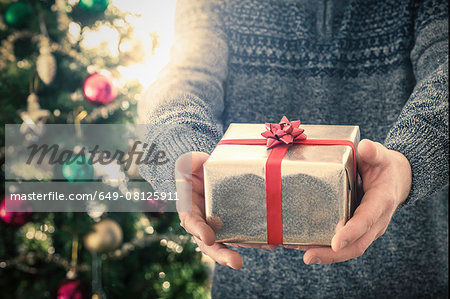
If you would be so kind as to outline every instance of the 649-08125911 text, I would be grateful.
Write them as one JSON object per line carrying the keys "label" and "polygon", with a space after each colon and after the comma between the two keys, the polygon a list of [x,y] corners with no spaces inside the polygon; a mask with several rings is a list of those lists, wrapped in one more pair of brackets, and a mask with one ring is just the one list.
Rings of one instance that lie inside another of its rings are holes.
{"label": "649-08125911 text", "polygon": [[104,201],[113,201],[117,200],[140,201],[151,200],[170,201],[179,200],[176,192],[159,192],[155,191],[151,192],[150,191],[144,192],[127,192],[123,193],[119,192],[100,192],[96,191],[92,193],[68,193],[70,194],[54,191],[42,193],[35,192],[27,193],[11,193],[10,200],[17,201],[35,201],[33,200],[41,201],[62,201],[66,200],[73,201],[97,201],[95,200]]}

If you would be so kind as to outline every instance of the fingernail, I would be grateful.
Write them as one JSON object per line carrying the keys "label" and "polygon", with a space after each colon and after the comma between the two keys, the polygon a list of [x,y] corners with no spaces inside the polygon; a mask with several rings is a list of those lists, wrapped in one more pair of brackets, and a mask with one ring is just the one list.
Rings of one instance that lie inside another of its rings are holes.
{"label": "fingernail", "polygon": [[312,259],[310,263],[311,264],[320,264],[321,262],[321,260],[317,257],[316,257]]}
{"label": "fingernail", "polygon": [[340,249],[341,249],[347,246],[348,245],[348,241],[343,241],[342,243],[341,241]]}

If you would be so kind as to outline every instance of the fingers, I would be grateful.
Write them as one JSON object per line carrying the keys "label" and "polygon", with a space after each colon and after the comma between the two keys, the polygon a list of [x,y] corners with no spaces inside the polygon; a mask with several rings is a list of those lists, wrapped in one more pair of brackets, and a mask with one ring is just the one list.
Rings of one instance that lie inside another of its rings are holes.
{"label": "fingers", "polygon": [[180,212],[179,215],[181,221],[181,225],[186,231],[202,241],[209,246],[213,245],[215,241],[215,236],[214,232],[211,227],[207,224],[202,216],[189,212]]}
{"label": "fingers", "polygon": [[215,235],[213,229],[206,223],[205,218],[204,204],[204,200],[203,196],[196,193],[192,193],[192,209],[189,211],[181,211],[179,210],[178,214],[180,219],[181,225],[187,232],[195,236],[200,239],[208,245],[212,245],[215,241]]}
{"label": "fingers", "polygon": [[192,208],[189,212],[186,208],[184,211],[178,210],[179,217],[182,225],[188,233],[192,234],[201,251],[217,262],[235,269],[241,268],[243,264],[241,256],[236,252],[227,248],[224,244],[215,243],[215,237],[213,229],[205,222],[205,214],[203,188],[203,165],[209,157],[208,154],[200,152],[191,152],[182,155],[178,158],[175,164],[175,176],[177,192],[181,200],[192,199]]}
{"label": "fingers", "polygon": [[344,226],[337,230],[335,235],[333,238],[331,243],[333,251],[337,252],[348,245],[351,244],[360,238],[365,234],[372,229],[373,226],[383,218],[388,222],[391,217],[394,210],[395,201],[392,197],[390,200],[388,195],[382,193],[382,190],[378,189],[372,189],[367,191],[363,198],[362,202],[356,210],[353,216]]}
{"label": "fingers", "polygon": [[218,263],[222,265],[228,266],[234,269],[240,269],[243,265],[243,261],[241,257],[237,252],[227,248],[226,246],[220,243],[215,243],[211,246],[208,246],[198,238],[194,237],[195,240],[199,247],[202,252],[210,257]]}
{"label": "fingers", "polygon": [[329,247],[314,248],[307,250],[303,257],[304,262],[307,264],[328,264],[346,261],[350,259],[356,258],[362,255],[370,245],[378,236],[379,232],[384,232],[384,230],[387,226],[387,223],[383,221],[380,221],[370,230],[364,235],[359,239],[346,247],[336,252]]}

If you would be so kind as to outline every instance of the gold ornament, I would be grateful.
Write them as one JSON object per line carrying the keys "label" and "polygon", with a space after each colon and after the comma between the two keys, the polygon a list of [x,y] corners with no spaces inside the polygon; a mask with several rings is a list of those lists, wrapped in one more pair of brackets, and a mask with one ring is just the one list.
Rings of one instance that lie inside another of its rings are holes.
{"label": "gold ornament", "polygon": [[118,223],[108,218],[104,218],[93,226],[93,232],[87,234],[84,239],[84,245],[89,251],[98,252],[109,252],[116,249],[121,245],[123,236],[121,228]]}

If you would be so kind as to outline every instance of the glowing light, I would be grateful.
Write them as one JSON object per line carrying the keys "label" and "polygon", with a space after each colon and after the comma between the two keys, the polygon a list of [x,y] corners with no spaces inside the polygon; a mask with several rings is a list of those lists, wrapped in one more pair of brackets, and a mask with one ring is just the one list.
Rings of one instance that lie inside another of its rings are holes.
{"label": "glowing light", "polygon": [[[134,15],[128,15],[125,19],[133,28],[134,39],[138,39],[142,46],[142,50],[139,46],[134,50],[132,44],[137,40],[128,40],[121,45],[121,51],[142,51],[147,54],[142,58],[142,61],[119,67],[117,69],[123,79],[129,81],[136,80],[145,87],[149,85],[156,79],[159,72],[168,62],[170,57],[170,49],[173,41],[174,21],[174,16],[176,0],[154,1],[122,0],[113,0],[112,5],[124,12],[129,12]],[[156,33],[158,37],[158,47],[154,49],[152,33]]]}
{"label": "glowing light", "polygon": [[[102,25],[93,29],[87,28],[87,27],[83,29],[82,38],[80,45],[84,48],[88,50],[92,50],[100,48],[104,50],[103,56],[118,57],[118,48],[120,35],[117,30],[107,25]],[[101,52],[98,54],[102,54]]]}
{"label": "glowing light", "polygon": [[35,239],[39,239],[38,240],[42,238],[43,233],[41,231],[37,231],[35,234]]}
{"label": "glowing light", "polygon": [[172,241],[168,241],[167,246],[170,250],[171,249],[175,247],[176,245],[176,243]]}
{"label": "glowing light", "polygon": [[164,284],[162,285],[164,289],[166,289],[170,288],[170,282],[166,281],[162,283]]}
{"label": "glowing light", "polygon": [[70,42],[72,43],[76,43],[80,38],[81,31],[81,27],[78,23],[74,22],[72,22],[69,24],[68,31],[68,37]]}
{"label": "glowing light", "polygon": [[141,217],[139,221],[141,225],[145,226],[149,226],[150,224],[150,223],[147,217]]}

